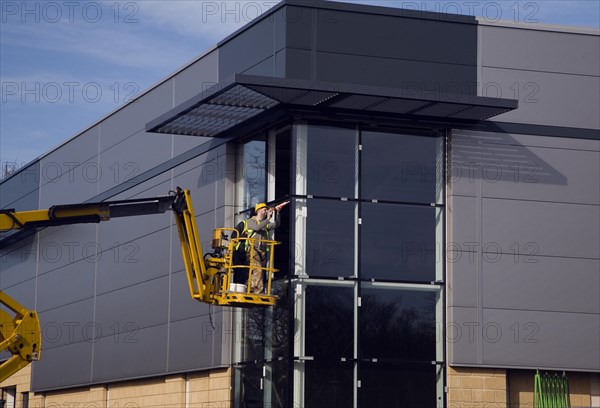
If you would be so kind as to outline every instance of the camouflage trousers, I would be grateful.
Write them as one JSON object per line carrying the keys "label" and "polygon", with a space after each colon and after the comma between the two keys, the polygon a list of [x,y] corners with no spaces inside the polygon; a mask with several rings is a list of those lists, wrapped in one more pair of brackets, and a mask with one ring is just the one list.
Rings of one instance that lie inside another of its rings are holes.
{"label": "camouflage trousers", "polygon": [[250,280],[250,292],[254,294],[264,293],[264,285],[263,272],[262,268],[266,267],[266,251],[262,250],[256,246],[255,246],[254,250],[249,252],[247,255],[249,260],[250,270],[251,275]]}

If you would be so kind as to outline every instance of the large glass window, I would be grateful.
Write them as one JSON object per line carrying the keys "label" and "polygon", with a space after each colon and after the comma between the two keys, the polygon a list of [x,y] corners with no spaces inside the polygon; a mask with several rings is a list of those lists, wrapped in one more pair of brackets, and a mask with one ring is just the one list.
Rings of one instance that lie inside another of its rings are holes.
{"label": "large glass window", "polygon": [[275,308],[234,312],[244,333],[241,346],[234,345],[235,362],[240,362],[235,371],[234,395],[239,406],[274,407],[419,407],[439,405],[443,400],[443,283],[443,270],[441,252],[443,248],[443,139],[427,135],[392,133],[298,121],[289,127],[267,132],[268,136],[242,145],[237,163],[242,163],[244,177],[238,186],[242,193],[238,205],[247,210],[260,201],[292,200],[274,237],[282,242],[275,262],[282,271],[274,285],[274,293],[280,297]]}
{"label": "large glass window", "polygon": [[354,377],[354,363],[345,361],[331,361],[309,360],[304,363],[305,369],[305,378],[304,401],[303,408],[317,408],[352,407],[355,384]]}
{"label": "large glass window", "polygon": [[253,208],[256,204],[266,201],[266,188],[267,172],[266,149],[266,144],[265,140],[258,139],[249,141],[240,146],[238,150],[238,181],[240,184],[238,205],[244,209]]}
{"label": "large glass window", "polygon": [[307,203],[306,240],[306,275],[313,277],[346,277],[354,275],[354,255],[356,215],[356,203],[333,200],[308,199]]}
{"label": "large glass window", "polygon": [[329,360],[338,361],[342,358],[353,358],[354,350],[354,289],[324,286],[306,286],[305,325],[305,355],[313,357],[318,361]]}
{"label": "large glass window", "polygon": [[297,169],[306,172],[307,194],[317,196],[338,197],[355,198],[356,175],[357,133],[356,129],[349,129],[315,125],[308,127],[307,138],[307,164],[306,169]]}
{"label": "large glass window", "polygon": [[260,362],[250,362],[237,365],[233,371],[233,402],[235,407],[260,408],[266,407],[271,408],[284,408],[289,406],[288,386],[288,378],[285,374],[288,368],[288,360],[276,360],[278,361]]}
{"label": "large glass window", "polygon": [[432,207],[399,205],[400,204],[363,203],[361,213],[362,220],[361,231],[361,278],[379,280],[428,282],[435,281],[436,269],[436,209]]}
{"label": "large glass window", "polygon": [[437,367],[431,364],[418,364],[388,363],[376,361],[378,362],[361,362],[360,369],[361,386],[359,390],[359,407],[377,407],[420,408],[442,406],[435,404],[442,401],[436,391]]}
{"label": "large glass window", "polygon": [[376,359],[380,361],[413,361],[430,362],[436,360],[436,305],[438,294],[433,291],[419,291],[394,288],[372,288],[364,287],[361,292],[360,325],[359,329],[360,337],[360,355],[362,359]]}
{"label": "large glass window", "polygon": [[366,131],[362,133],[361,170],[361,198],[372,200],[423,203],[436,203],[436,183],[438,179],[437,152],[439,144],[436,138],[422,136]]}

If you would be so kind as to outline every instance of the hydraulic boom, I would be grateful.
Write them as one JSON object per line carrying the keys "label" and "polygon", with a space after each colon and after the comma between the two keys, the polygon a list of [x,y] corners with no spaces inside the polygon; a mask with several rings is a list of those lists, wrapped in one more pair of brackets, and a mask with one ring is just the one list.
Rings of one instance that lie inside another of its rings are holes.
{"label": "hydraulic boom", "polygon": [[[249,307],[274,305],[277,297],[271,294],[272,278],[276,270],[273,266],[275,241],[239,237],[234,228],[220,228],[213,231],[212,253],[203,254],[189,190],[178,189],[168,195],[150,198],[54,206],[47,210],[22,211],[0,210],[0,249],[6,248],[24,237],[46,227],[84,223],[97,223],[120,217],[165,213],[168,209],[173,211],[178,231],[190,294],[195,299],[205,303],[226,306]],[[41,334],[40,323],[36,312],[28,310],[0,290],[0,305],[5,306],[0,311],[0,351],[8,350],[13,356],[0,365],[0,383],[31,362],[39,358],[41,350]],[[269,259],[267,266],[259,268],[266,276],[266,293],[250,293],[250,268],[246,265],[233,265],[233,252],[241,244],[249,248],[251,257],[255,246],[266,248]],[[233,284],[234,274],[238,274],[237,282],[245,280],[246,284]],[[13,317],[4,309],[14,312]]]}

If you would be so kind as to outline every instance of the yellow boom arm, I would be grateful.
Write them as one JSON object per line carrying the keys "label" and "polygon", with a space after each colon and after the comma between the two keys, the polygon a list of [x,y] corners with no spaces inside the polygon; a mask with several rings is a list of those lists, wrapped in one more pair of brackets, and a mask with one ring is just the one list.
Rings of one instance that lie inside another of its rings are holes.
{"label": "yellow boom arm", "polygon": [[[172,209],[176,220],[191,298],[205,303],[226,306],[250,307],[274,305],[277,297],[270,294],[273,274],[277,271],[273,266],[275,241],[239,237],[234,229],[220,228],[213,232],[213,253],[203,254],[189,190],[178,189],[173,194],[153,198],[54,206],[47,210],[24,211],[0,210],[0,229],[4,235],[0,237],[0,249],[7,247],[22,238],[19,233],[31,234],[42,228],[61,225],[84,223],[96,223],[118,217],[163,213]],[[0,308],[0,351],[8,350],[13,356],[1,365],[0,382],[39,357],[41,349],[41,331],[37,313],[26,309],[0,290],[0,303],[15,313],[14,317]],[[233,251],[241,245],[247,247],[252,260],[254,248],[260,246],[268,255],[266,266],[233,265]],[[266,275],[266,293],[250,293],[250,283],[251,273]],[[233,283],[233,274],[238,274],[238,281],[245,281],[246,285]]]}
{"label": "yellow boom arm", "polygon": [[12,355],[12,357],[0,364],[0,383],[33,361],[39,359],[41,342],[41,334],[40,323],[36,312],[28,310],[6,294],[0,291],[0,304],[14,313],[13,317],[6,311],[0,308],[0,351],[9,351]]}

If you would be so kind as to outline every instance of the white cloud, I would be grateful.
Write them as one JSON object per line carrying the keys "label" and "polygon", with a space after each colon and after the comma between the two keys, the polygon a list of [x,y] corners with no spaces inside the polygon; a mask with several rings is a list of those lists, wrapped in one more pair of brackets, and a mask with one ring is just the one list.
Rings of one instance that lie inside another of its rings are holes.
{"label": "white cloud", "polygon": [[216,43],[239,28],[253,20],[261,14],[268,11],[276,5],[279,1],[209,1],[176,0],[168,2],[154,1],[139,2],[140,21],[145,24],[151,22],[166,30],[174,31],[187,36],[193,36],[199,39],[204,39]]}

